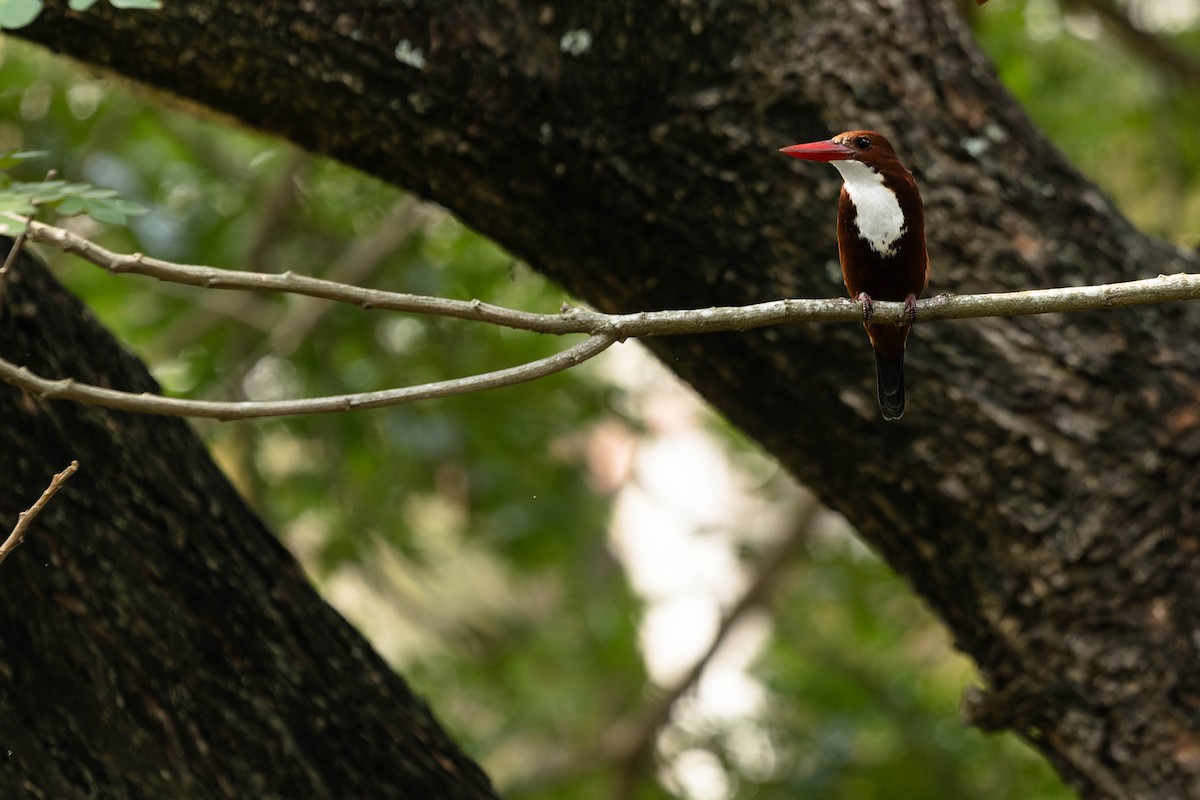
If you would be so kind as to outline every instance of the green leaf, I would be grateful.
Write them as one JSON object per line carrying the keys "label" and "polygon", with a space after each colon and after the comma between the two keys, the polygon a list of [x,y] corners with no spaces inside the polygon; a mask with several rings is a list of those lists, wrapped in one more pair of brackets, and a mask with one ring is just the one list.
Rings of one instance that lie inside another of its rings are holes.
{"label": "green leaf", "polygon": [[57,205],[56,210],[60,215],[67,216],[73,216],[84,212],[87,205],[86,201],[82,197],[76,196],[65,198],[62,202]]}
{"label": "green leaf", "polygon": [[[136,203],[120,198],[116,190],[93,186],[86,183],[51,180],[38,182],[14,182],[0,189],[0,216],[4,213],[26,215],[33,212],[36,207],[51,208],[63,216],[85,214],[102,223],[124,225],[130,217],[146,213],[147,209]],[[11,234],[23,227],[18,220],[0,218],[1,232]]]}
{"label": "green leaf", "polygon": [[127,215],[110,200],[96,200],[94,201],[86,201],[85,213],[97,222],[118,225],[123,225],[127,220]]}
{"label": "green leaf", "polygon": [[34,204],[30,203],[29,198],[16,196],[5,192],[0,194],[0,217],[6,213],[18,213],[23,216],[28,215],[34,208]]}
{"label": "green leaf", "polygon": [[112,207],[127,216],[139,216],[148,213],[148,209],[138,203],[119,197],[115,197],[107,202]]}
{"label": "green leaf", "polygon": [[127,224],[128,217],[144,214],[148,210],[138,204],[119,198],[110,190],[104,190],[112,193],[109,197],[91,198],[86,195],[68,198],[58,205],[56,210],[63,215],[83,213],[98,222],[117,225]]}
{"label": "green leaf", "polygon": [[[161,9],[162,5],[161,0],[110,0],[111,5],[115,8],[120,9],[134,9],[157,10]],[[68,4],[71,9],[78,12],[88,11],[98,0],[69,0]]]}
{"label": "green leaf", "polygon": [[24,151],[16,149],[11,149],[0,153],[0,170],[7,170],[19,165],[27,161],[37,159],[48,157],[48,151]]}
{"label": "green leaf", "polygon": [[107,199],[116,197],[119,193],[115,190],[109,188],[89,187],[80,193],[81,196],[89,200]]}
{"label": "green leaf", "polygon": [[43,4],[40,0],[0,0],[0,28],[9,29],[21,28],[31,23],[41,12]]}
{"label": "green leaf", "polygon": [[70,184],[62,180],[51,180],[39,182],[15,182],[9,187],[8,191],[18,195],[23,195],[36,204],[54,203],[70,195],[79,193],[80,184]]}

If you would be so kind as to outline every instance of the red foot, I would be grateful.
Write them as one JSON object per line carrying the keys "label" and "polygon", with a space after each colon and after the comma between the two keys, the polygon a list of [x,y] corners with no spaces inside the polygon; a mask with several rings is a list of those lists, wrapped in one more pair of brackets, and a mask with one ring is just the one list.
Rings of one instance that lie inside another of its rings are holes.
{"label": "red foot", "polygon": [[910,325],[915,323],[917,315],[917,300],[915,295],[910,293],[906,298],[904,302],[908,313]]}

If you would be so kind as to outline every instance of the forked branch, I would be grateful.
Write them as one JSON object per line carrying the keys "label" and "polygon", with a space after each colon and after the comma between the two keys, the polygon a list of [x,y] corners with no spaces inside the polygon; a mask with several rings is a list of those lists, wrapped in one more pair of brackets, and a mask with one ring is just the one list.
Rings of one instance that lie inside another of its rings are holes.
{"label": "forked branch", "polygon": [[[485,303],[378,290],[285,272],[269,274],[172,263],[138,254],[118,254],[64,229],[24,219],[29,240],[51,245],[115,274],[137,274],[169,282],[206,288],[290,293],[354,305],[367,310],[385,310],[462,319],[546,334],[587,334],[589,338],[553,356],[494,372],[410,387],[343,395],[283,401],[206,401],[124,392],[65,379],[49,379],[0,358],[0,379],[40,398],[64,399],[135,412],[229,420],[334,412],[383,407],[513,385],[562,371],[594,357],[618,341],[638,337],[738,331],[781,324],[807,322],[862,322],[862,306],[851,299],[787,299],[742,306],[610,314],[565,305],[558,315],[527,312]],[[1200,299],[1200,275],[1181,273],[1122,283],[986,294],[940,295],[922,300],[917,304],[917,322],[1119,308]],[[905,303],[876,301],[871,309],[873,323],[907,325],[909,317]]]}

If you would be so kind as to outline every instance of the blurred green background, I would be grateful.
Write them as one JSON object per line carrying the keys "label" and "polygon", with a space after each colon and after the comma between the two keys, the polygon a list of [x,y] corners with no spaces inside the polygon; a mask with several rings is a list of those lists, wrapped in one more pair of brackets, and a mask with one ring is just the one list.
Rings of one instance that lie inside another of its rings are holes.
{"label": "blurred green background", "polygon": [[[985,736],[958,723],[957,700],[976,677],[937,623],[836,517],[715,416],[633,344],[578,369],[523,387],[377,412],[197,427],[234,479],[306,566],[315,583],[413,683],[465,747],[485,764],[508,798],[796,798],[1064,798],[1070,795],[1040,758],[1011,736]],[[175,107],[174,103],[5,39],[0,44],[0,146],[50,151],[19,177],[37,180],[52,166],[62,177],[117,189],[150,210],[124,230],[75,217],[63,223],[113,249],[239,269],[293,271],[395,290],[468,298],[551,313],[568,297],[441,210],[333,163]],[[1178,65],[1200,63],[1200,0],[1126,4],[993,1],[964,9],[1002,76],[1041,126],[1144,230],[1193,248],[1200,243],[1200,104],[1197,75]],[[197,291],[107,273],[44,250],[59,275],[148,362],[167,390],[195,397],[264,399],[344,393],[472,374],[548,355],[563,345],[556,339],[442,320],[376,314],[294,298]],[[1133,27],[1103,21],[1113,9]]]}

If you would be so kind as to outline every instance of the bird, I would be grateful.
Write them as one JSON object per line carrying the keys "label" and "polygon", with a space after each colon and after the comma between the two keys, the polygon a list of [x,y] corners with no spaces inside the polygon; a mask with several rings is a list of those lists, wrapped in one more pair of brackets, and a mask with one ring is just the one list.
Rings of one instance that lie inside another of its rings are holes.
{"label": "bird", "polygon": [[[907,339],[916,315],[916,302],[929,283],[930,267],[926,246],[923,203],[913,174],[901,164],[891,144],[880,132],[855,130],[838,134],[831,139],[782,147],[781,152],[799,159],[830,163],[840,172],[843,182],[838,201],[837,230],[838,253],[844,282],[850,296],[862,302],[865,328],[875,352],[878,402],[884,420],[899,420],[905,411],[904,355]],[[902,327],[871,323],[872,300],[903,301],[909,312],[909,324]]]}

